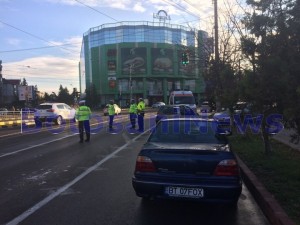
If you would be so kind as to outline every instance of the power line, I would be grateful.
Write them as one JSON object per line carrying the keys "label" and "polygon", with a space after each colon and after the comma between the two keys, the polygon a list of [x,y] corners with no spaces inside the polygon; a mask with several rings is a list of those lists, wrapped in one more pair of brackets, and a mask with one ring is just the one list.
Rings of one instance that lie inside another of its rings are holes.
{"label": "power line", "polygon": [[76,0],[73,0],[93,10],[111,19],[117,22],[119,21],[110,16],[104,13],[103,13],[100,11],[88,5],[87,5],[84,3],[80,1]]}
{"label": "power line", "polygon": [[4,53],[17,52],[22,51],[37,50],[49,48],[54,48],[63,46],[72,45],[80,44],[81,42],[79,43],[72,43],[64,44],[53,46],[48,46],[38,47],[32,48],[22,49],[8,50],[4,51],[0,51],[0,53]]}
{"label": "power line", "polygon": [[[2,21],[0,21],[2,23],[13,28],[18,30],[31,36],[46,42],[51,44],[53,46],[48,46],[32,48],[24,49],[9,50],[5,51],[0,51],[0,53],[6,53],[23,51],[36,50],[58,47],[69,51],[71,50],[61,47],[63,46],[70,45],[74,45],[78,43],[70,44],[64,44],[60,45],[54,44],[53,43],[42,38],[28,32],[20,29],[14,26],[9,24]],[[184,7],[179,4],[175,3],[171,3],[165,0],[164,0],[167,4],[171,5],[180,9],[186,12],[191,14],[197,18],[202,19],[199,16],[190,11],[185,9]],[[105,14],[98,10],[78,0],[73,0],[97,12],[117,22],[119,22],[117,20],[110,16],[106,14]],[[182,24],[190,22],[198,21],[198,19],[197,20],[189,21],[187,21],[183,23],[178,23],[181,24]],[[98,41],[102,40],[100,39],[96,40]],[[128,35],[121,35],[123,36],[127,36]],[[129,35],[133,35],[132,34],[128,34],[129,37]],[[137,34],[136,31],[134,34]],[[118,38],[117,35],[116,38]]]}
{"label": "power line", "polygon": [[187,13],[192,15],[193,16],[197,18],[200,18],[198,15],[194,14],[195,13],[191,11],[186,9],[181,5],[177,3],[168,1],[169,0],[162,0],[168,4],[173,6]]}
{"label": "power line", "polygon": [[[5,53],[18,52],[25,51],[36,50],[40,50],[48,48],[54,48],[63,46],[72,45],[80,44],[81,42],[79,43],[70,43],[58,45],[52,46],[45,46],[33,48],[22,49],[8,50],[4,51],[0,51],[0,53]],[[135,32],[133,31],[132,33],[116,35],[115,38],[117,39],[123,37],[135,35],[141,34],[153,31],[151,30],[147,30],[149,31],[143,31]],[[199,21],[197,20],[192,20],[184,22],[180,23],[177,24],[186,24],[184,23]],[[105,37],[94,40],[95,41],[100,41],[106,39],[104,38]]]}
{"label": "power line", "polygon": [[[1,23],[5,25],[13,28],[17,30],[26,34],[35,38],[51,44],[52,46],[59,47],[59,46],[56,45],[58,44],[55,44],[45,39],[33,34],[23,30],[7,23],[0,20]],[[59,48],[61,48],[66,50],[69,51],[76,52],[62,47]]]}

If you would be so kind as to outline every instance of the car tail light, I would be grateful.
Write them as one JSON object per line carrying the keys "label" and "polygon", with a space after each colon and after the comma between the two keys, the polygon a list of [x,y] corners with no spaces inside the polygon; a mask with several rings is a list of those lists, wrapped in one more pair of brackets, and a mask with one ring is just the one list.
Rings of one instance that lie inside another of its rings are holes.
{"label": "car tail light", "polygon": [[223,160],[219,163],[215,169],[214,174],[216,176],[238,176],[239,174],[239,168],[237,163],[236,160],[232,159],[227,159],[229,160]]}
{"label": "car tail light", "polygon": [[54,112],[54,109],[50,108],[52,109],[45,110],[48,112]]}
{"label": "car tail light", "polygon": [[149,157],[142,156],[138,156],[136,162],[135,172],[155,172],[156,170],[156,169],[152,161]]}

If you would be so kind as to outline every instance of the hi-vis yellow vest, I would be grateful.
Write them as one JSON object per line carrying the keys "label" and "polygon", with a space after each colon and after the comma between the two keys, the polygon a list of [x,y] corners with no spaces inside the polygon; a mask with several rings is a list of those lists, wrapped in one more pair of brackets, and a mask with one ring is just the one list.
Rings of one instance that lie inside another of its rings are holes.
{"label": "hi-vis yellow vest", "polygon": [[91,116],[91,111],[89,107],[87,106],[80,106],[76,111],[76,118],[78,121],[82,121],[89,120]]}

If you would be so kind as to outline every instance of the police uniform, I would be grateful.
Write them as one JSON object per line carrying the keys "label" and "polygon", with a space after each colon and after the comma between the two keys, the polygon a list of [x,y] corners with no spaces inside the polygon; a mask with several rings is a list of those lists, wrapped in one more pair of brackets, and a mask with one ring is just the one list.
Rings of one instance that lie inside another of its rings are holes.
{"label": "police uniform", "polygon": [[131,129],[135,129],[137,114],[137,103],[136,105],[134,98],[133,100],[132,98],[131,103],[129,110],[129,113],[131,125]]}
{"label": "police uniform", "polygon": [[76,111],[76,115],[75,113],[76,118],[78,121],[78,126],[80,138],[80,143],[83,143],[84,134],[84,130],[86,134],[86,138],[85,141],[88,142],[90,141],[90,123],[89,121],[91,117],[91,111],[89,107],[85,105],[85,101],[80,101],[79,103],[79,107]]}
{"label": "police uniform", "polygon": [[139,102],[137,106],[138,120],[139,131],[142,132],[144,131],[144,120],[145,108],[145,104],[142,98],[141,99],[140,97]]}

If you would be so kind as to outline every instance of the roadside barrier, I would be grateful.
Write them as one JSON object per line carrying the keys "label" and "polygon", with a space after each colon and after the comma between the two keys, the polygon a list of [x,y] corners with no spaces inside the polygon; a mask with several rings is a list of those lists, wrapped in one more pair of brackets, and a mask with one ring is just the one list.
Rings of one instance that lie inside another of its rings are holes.
{"label": "roadside barrier", "polygon": [[28,125],[34,124],[34,113],[30,112],[20,111],[0,111],[0,128],[4,128],[17,126],[21,126],[21,124]]}

